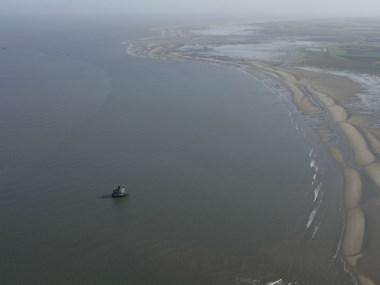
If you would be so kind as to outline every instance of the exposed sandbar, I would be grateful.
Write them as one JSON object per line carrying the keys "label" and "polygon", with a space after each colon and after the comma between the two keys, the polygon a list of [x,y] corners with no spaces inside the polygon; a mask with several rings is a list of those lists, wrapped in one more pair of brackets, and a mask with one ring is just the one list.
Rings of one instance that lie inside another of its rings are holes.
{"label": "exposed sandbar", "polygon": [[334,159],[341,164],[344,164],[345,163],[343,155],[341,150],[337,147],[333,147],[335,146],[331,147],[330,146],[330,151]]}
{"label": "exposed sandbar", "polygon": [[361,191],[362,186],[361,179],[359,174],[356,170],[349,168],[345,169],[344,168],[345,187],[345,191],[344,195],[345,199],[345,208],[347,209],[351,209],[355,208],[359,206],[360,198],[361,200],[362,190]]}
{"label": "exposed sandbar", "polygon": [[367,130],[365,129],[363,129],[363,133],[365,134],[366,138],[369,143],[371,150],[373,150],[376,154],[380,156],[380,141],[371,133]]}
{"label": "exposed sandbar", "polygon": [[319,73],[319,76],[314,78],[311,84],[312,88],[317,91],[324,94],[328,94],[332,99],[339,104],[343,101],[347,100],[350,95],[359,93],[359,92],[363,91],[363,88],[353,81],[346,77],[336,75],[328,74],[323,74]]}
{"label": "exposed sandbar", "polygon": [[345,233],[343,243],[343,252],[345,256],[354,256],[360,254],[362,247],[364,237],[365,227],[365,217],[363,211],[359,208],[355,208],[347,211],[346,216]]}
{"label": "exposed sandbar", "polygon": [[365,167],[366,172],[370,177],[376,184],[379,188],[380,186],[380,163],[378,162],[376,162],[372,164]]}
{"label": "exposed sandbar", "polygon": [[338,122],[342,122],[346,121],[348,116],[347,116],[346,112],[343,107],[340,106],[336,104],[335,105],[329,106],[327,107],[331,116],[333,121]]}
{"label": "exposed sandbar", "polygon": [[341,129],[345,135],[348,140],[348,141],[354,152],[355,156],[355,160],[357,164],[365,166],[368,165],[372,164],[375,160],[374,156],[369,150],[366,142],[362,136],[356,128],[350,124],[349,124],[345,122],[340,122],[339,125]]}
{"label": "exposed sandbar", "polygon": [[370,279],[363,275],[359,275],[358,277],[361,285],[375,285],[377,284]]}
{"label": "exposed sandbar", "polygon": [[363,211],[359,207],[359,203],[361,198],[362,192],[362,186],[361,179],[359,174],[356,170],[349,168],[344,169],[345,187],[344,198],[345,200],[346,216],[345,232],[343,240],[343,252],[346,257],[347,262],[351,265],[352,268],[356,268],[358,260],[362,255],[361,252],[364,238],[365,230],[365,216]]}

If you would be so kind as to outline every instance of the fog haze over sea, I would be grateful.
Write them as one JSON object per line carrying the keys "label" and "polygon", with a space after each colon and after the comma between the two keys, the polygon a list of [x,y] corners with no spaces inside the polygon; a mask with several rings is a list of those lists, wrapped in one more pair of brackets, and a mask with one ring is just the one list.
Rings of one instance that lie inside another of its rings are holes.
{"label": "fog haze over sea", "polygon": [[249,15],[252,17],[283,17],[281,18],[298,17],[367,17],[380,17],[380,3],[376,0],[368,0],[356,1],[352,0],[342,1],[314,0],[303,1],[301,0],[269,0],[265,1],[253,0],[209,0],[205,1],[199,0],[163,0],[159,1],[153,0],[121,0],[99,1],[82,0],[76,1],[44,0],[3,0],[0,14],[5,15],[81,15],[105,15],[103,14],[131,16],[136,15],[140,17],[145,16],[163,15],[172,17],[178,15],[190,15],[194,16],[199,15],[214,17],[222,15],[227,16],[238,15],[236,16]]}

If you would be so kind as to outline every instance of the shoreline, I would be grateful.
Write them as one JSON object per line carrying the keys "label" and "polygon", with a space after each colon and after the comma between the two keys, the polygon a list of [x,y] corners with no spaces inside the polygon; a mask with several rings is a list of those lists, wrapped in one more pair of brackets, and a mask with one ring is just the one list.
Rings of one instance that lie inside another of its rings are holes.
{"label": "shoreline", "polygon": [[[318,110],[304,93],[303,88],[307,90],[321,102],[323,106],[329,113],[331,122],[337,125],[342,132],[355,156],[354,161],[356,167],[363,167],[366,174],[380,187],[380,177],[376,174],[380,173],[380,165],[373,154],[369,149],[366,139],[354,125],[348,122],[349,117],[343,107],[337,104],[330,94],[322,93],[314,90],[310,84],[306,84],[302,82],[307,76],[301,74],[300,80],[290,72],[268,68],[264,68],[262,70],[275,74],[278,79],[284,83],[293,96],[292,101],[299,111],[303,112],[309,115],[317,114]],[[347,162],[341,154],[340,149],[335,147],[329,147],[332,154],[333,159],[341,166],[344,179],[344,197],[345,219],[345,227],[342,242],[342,249],[343,255],[351,270],[358,280],[361,285],[373,285],[375,284],[369,277],[362,274],[358,269],[358,263],[360,258],[364,255],[362,252],[365,236],[366,227],[365,218],[365,214],[360,205],[363,190],[362,187],[362,179],[360,173],[356,170],[348,166]],[[323,142],[323,134],[319,134],[321,142]],[[261,69],[262,66],[255,66]]]}
{"label": "shoreline", "polygon": [[[345,225],[341,248],[343,256],[360,284],[365,285],[371,285],[376,283],[371,278],[362,273],[358,267],[359,259],[364,256],[363,250],[366,228],[366,214],[361,205],[361,199],[364,192],[361,172],[365,173],[376,186],[380,187],[380,164],[375,155],[380,153],[380,141],[367,130],[350,121],[350,117],[344,107],[338,104],[339,96],[334,96],[334,88],[338,87],[340,81],[349,81],[354,85],[358,85],[347,77],[323,73],[319,71],[308,71],[293,67],[287,68],[274,66],[269,63],[258,60],[241,61],[234,59],[224,59],[184,55],[170,48],[164,50],[162,57],[162,47],[158,46],[147,52],[142,51],[150,57],[169,58],[196,61],[208,64],[217,64],[236,68],[249,73],[249,69],[266,74],[274,79],[282,82],[292,95],[292,101],[299,111],[308,115],[317,115],[321,111],[309,96],[321,103],[323,107],[329,114],[330,123],[334,124],[341,132],[345,138],[354,156],[353,161],[346,160],[339,146],[328,146],[332,157],[341,168],[344,180],[344,195]],[[323,82],[323,76],[329,76],[331,80],[335,81],[335,87],[331,89],[320,86]],[[316,131],[321,142],[328,142],[323,133]],[[354,91],[346,96],[355,96]],[[134,53],[128,47],[128,54]],[[318,77],[318,82],[313,81]]]}
{"label": "shoreline", "polygon": [[[337,154],[338,149],[330,149],[330,151],[336,153],[332,156],[339,165],[340,163],[344,176],[344,197],[345,219],[345,228],[342,243],[342,251],[344,256],[352,271],[361,285],[370,285],[375,284],[369,277],[362,274],[358,269],[358,261],[363,255],[362,251],[364,242],[366,225],[364,212],[360,205],[363,190],[362,187],[362,179],[360,173],[356,170],[349,167],[341,154]],[[354,154],[354,162],[356,167],[363,167],[367,175],[380,187],[380,178],[377,174],[380,170],[380,165],[373,154],[369,149],[366,138],[360,133],[356,126],[348,122],[349,117],[343,107],[337,104],[330,94],[322,93],[316,90],[309,84],[300,85],[304,87],[320,101],[328,112],[330,116],[331,121],[336,124],[342,132]],[[293,102],[297,107],[301,111],[308,107],[309,102],[301,102],[307,97],[297,85],[305,77],[301,75],[299,81],[291,73],[284,76],[284,72],[280,72],[280,79],[289,89],[294,96]],[[279,72],[273,71],[277,74]],[[306,113],[310,114],[310,111]]]}

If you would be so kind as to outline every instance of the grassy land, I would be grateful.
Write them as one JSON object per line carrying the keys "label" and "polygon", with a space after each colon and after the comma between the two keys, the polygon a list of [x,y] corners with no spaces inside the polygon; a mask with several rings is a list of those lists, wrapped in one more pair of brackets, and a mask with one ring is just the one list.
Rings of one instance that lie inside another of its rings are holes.
{"label": "grassy land", "polygon": [[293,28],[292,32],[304,37],[308,36],[320,43],[321,48],[312,50],[308,49],[302,50],[301,55],[297,62],[299,64],[310,65],[329,68],[340,69],[346,69],[361,72],[380,74],[380,20],[358,20],[354,21],[342,21],[321,23],[320,21],[316,22],[309,22],[301,27],[288,27],[289,30]]}

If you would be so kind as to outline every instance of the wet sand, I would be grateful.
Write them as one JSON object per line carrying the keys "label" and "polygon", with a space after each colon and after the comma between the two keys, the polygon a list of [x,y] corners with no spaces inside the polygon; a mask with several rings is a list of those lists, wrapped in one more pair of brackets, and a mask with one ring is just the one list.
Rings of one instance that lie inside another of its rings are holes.
{"label": "wet sand", "polygon": [[[362,178],[360,172],[351,168],[347,168],[345,159],[340,151],[335,148],[332,152],[334,159],[341,165],[343,169],[345,185],[344,194],[344,206],[346,210],[345,229],[342,246],[343,253],[352,271],[357,277],[360,284],[376,284],[367,274],[378,277],[378,273],[366,270],[363,272],[360,266],[360,259],[366,254],[370,254],[371,250],[367,249],[364,254],[363,247],[368,229],[366,229],[366,219],[370,212],[365,212],[361,207],[363,190],[362,185]],[[327,81],[326,86],[318,74],[318,84],[312,81],[312,75],[308,72],[304,76],[309,78],[307,87],[311,92],[324,106],[328,111],[330,115],[330,119],[336,124],[345,136],[354,155],[354,161],[350,163],[359,169],[364,169],[373,182],[380,186],[380,165],[377,161],[375,156],[371,151],[367,142],[367,138],[363,135],[364,131],[357,126],[352,125],[349,121],[349,117],[344,108],[336,103],[336,100],[341,100],[345,99],[338,89],[346,83],[348,79],[336,76],[335,78],[335,88],[331,76]],[[366,129],[367,137],[372,137],[372,145],[378,147],[376,138]],[[354,96],[356,90],[354,89],[345,96]],[[338,94],[334,96],[329,94]],[[324,90],[323,94],[320,90]],[[379,246],[374,244],[376,248]]]}
{"label": "wet sand", "polygon": [[[357,166],[364,166],[367,173],[376,184],[380,186],[380,163],[375,163],[376,159],[369,149],[366,140],[360,132],[358,128],[347,122],[348,116],[344,108],[336,103],[334,99],[328,94],[315,91],[315,87],[325,84],[318,74],[318,85],[307,84],[303,85],[291,72],[281,71],[259,64],[258,67],[274,74],[278,75],[293,95],[293,101],[300,111],[309,115],[315,115],[321,112],[319,109],[302,90],[301,86],[307,88],[324,106],[328,111],[331,121],[336,123],[346,138],[355,156],[355,162]],[[345,221],[345,230],[342,243],[342,250],[347,262],[350,266],[352,271],[357,277],[361,284],[375,284],[370,278],[362,273],[358,267],[358,263],[363,254],[362,249],[366,230],[365,215],[363,211],[360,207],[360,201],[362,193],[362,186],[360,174],[355,170],[344,167],[345,189],[345,205],[346,210]],[[340,82],[341,78],[336,77],[335,87],[344,84],[344,82]],[[340,155],[337,162],[344,166],[345,162]],[[307,77],[312,81],[312,75],[308,72]],[[321,142],[328,142],[322,135]],[[332,85],[332,79],[328,78],[329,84]],[[307,75],[301,75],[302,80]],[[349,95],[354,96],[353,92]],[[341,94],[335,97],[341,97]]]}

